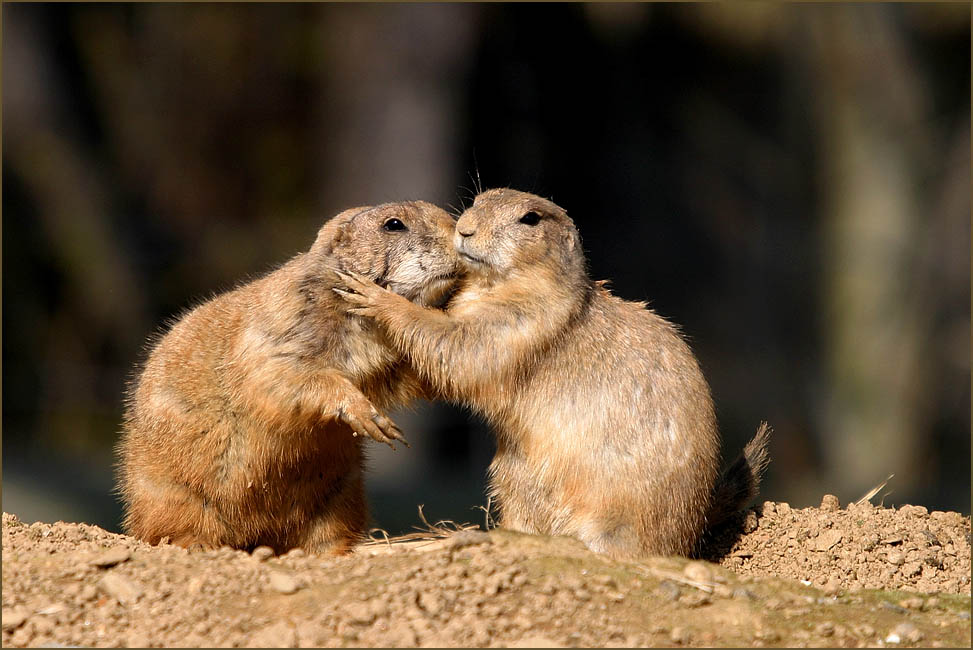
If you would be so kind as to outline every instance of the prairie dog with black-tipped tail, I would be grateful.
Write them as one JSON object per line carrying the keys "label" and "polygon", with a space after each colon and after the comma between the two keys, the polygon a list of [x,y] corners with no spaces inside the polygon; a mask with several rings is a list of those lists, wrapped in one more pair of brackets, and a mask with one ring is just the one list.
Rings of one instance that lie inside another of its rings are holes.
{"label": "prairie dog with black-tipped tail", "polygon": [[[693,553],[711,514],[722,514],[741,504],[716,503],[716,499],[750,497],[751,493],[730,494],[730,484],[745,491],[759,480],[759,467],[750,483],[718,477],[720,441],[710,391],[693,353],[673,325],[639,303],[622,300],[588,277],[579,234],[565,211],[549,200],[507,188],[482,192],[456,222],[454,243],[467,273],[444,313],[415,305],[361,277],[342,274],[346,287],[337,290],[350,304],[351,312],[372,318],[389,334],[392,346],[405,354],[419,375],[446,398],[464,404],[485,416],[496,432],[498,451],[490,467],[490,493],[499,505],[500,525],[524,532],[573,536],[592,549],[618,557]],[[749,448],[752,457],[765,452],[766,429]]]}

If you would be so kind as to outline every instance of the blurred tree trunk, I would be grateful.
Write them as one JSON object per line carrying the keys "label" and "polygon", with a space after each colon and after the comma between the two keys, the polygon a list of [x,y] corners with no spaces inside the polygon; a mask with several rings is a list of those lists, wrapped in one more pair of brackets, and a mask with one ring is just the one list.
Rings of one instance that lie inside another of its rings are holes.
{"label": "blurred tree trunk", "polygon": [[[90,453],[104,430],[114,429],[118,396],[106,392],[99,378],[100,368],[91,359],[91,350],[136,347],[150,328],[147,305],[128,251],[121,245],[111,222],[113,193],[104,163],[86,145],[76,116],[65,110],[67,102],[44,26],[32,11],[5,11],[4,37],[4,83],[3,162],[36,203],[37,229],[49,248],[50,262],[63,279],[58,300],[50,307],[42,304],[45,278],[34,275],[18,286],[4,286],[9,295],[26,292],[34,295],[18,304],[31,304],[34,314],[11,314],[10,319],[36,318],[32,324],[23,326],[32,333],[31,345],[45,352],[37,369],[41,408],[37,430],[57,440],[63,449]],[[112,367],[119,384],[127,368]],[[26,406],[8,403],[4,407],[16,411]]]}
{"label": "blurred tree trunk", "polygon": [[826,473],[822,481],[845,498],[855,498],[891,473],[897,474],[893,486],[906,493],[920,482],[917,459],[924,453],[924,391],[929,382],[926,360],[931,329],[930,297],[922,261],[931,215],[921,213],[919,207],[927,204],[921,180],[931,162],[927,145],[933,141],[926,101],[930,90],[922,85],[895,13],[878,6],[815,7],[805,14],[809,47],[806,51],[816,103],[813,114],[820,131],[820,174],[822,193],[822,319],[826,391],[821,426]]}
{"label": "blurred tree trunk", "polygon": [[474,27],[479,9],[474,5],[340,5],[323,6],[320,13],[322,77],[318,130],[320,157],[320,204],[324,218],[350,206],[400,200],[422,199],[439,204],[456,199],[453,175],[463,157],[460,150],[467,127],[461,120],[467,113],[462,101],[474,38]]}

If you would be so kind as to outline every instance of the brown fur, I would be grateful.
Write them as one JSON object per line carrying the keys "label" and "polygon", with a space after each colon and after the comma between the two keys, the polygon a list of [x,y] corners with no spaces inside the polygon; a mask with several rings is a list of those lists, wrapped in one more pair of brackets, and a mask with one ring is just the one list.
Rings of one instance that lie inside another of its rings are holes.
{"label": "brown fur", "polygon": [[715,486],[710,510],[707,515],[708,528],[712,529],[721,525],[746,506],[759,492],[759,484],[769,462],[769,441],[771,429],[767,423],[763,421],[755,435],[746,445],[734,461],[723,470]]}
{"label": "brown fur", "polygon": [[[454,242],[467,267],[467,277],[445,313],[421,308],[359,278],[342,276],[353,293],[342,292],[356,313],[372,317],[388,331],[395,347],[406,353],[420,375],[448,399],[458,401],[485,415],[496,430],[498,450],[490,468],[492,496],[498,501],[502,526],[526,532],[574,536],[594,550],[619,557],[692,553],[707,522],[719,464],[719,437],[709,388],[693,355],[675,327],[640,303],[622,300],[588,277],[578,232],[563,208],[531,194],[503,189],[486,191],[458,218]],[[541,218],[534,226],[520,220],[531,211]],[[735,483],[724,476],[724,488]]]}
{"label": "brown fur", "polygon": [[[120,443],[120,489],[125,505],[124,529],[147,542],[156,543],[166,536],[175,544],[250,548],[263,544],[282,552],[294,547],[342,552],[362,536],[368,515],[363,489],[363,435],[391,444],[399,430],[377,410],[404,403],[425,391],[374,325],[348,313],[332,290],[336,278],[331,268],[353,271],[380,282],[407,298],[427,305],[443,297],[457,272],[457,258],[450,241],[454,222],[445,211],[428,203],[413,202],[347,210],[323,225],[312,248],[264,277],[219,296],[186,313],[155,346],[130,393]],[[385,225],[393,217],[406,225],[407,231],[387,231]]]}

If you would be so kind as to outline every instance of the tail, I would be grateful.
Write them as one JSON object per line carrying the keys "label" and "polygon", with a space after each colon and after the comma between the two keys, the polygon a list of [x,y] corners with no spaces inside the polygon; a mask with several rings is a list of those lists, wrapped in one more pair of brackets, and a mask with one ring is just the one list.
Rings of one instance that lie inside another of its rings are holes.
{"label": "tail", "polygon": [[768,449],[770,435],[772,430],[766,422],[762,422],[755,436],[747,443],[739,456],[720,475],[713,490],[710,507],[707,513],[707,529],[712,530],[743,509],[759,492],[759,484],[770,459]]}

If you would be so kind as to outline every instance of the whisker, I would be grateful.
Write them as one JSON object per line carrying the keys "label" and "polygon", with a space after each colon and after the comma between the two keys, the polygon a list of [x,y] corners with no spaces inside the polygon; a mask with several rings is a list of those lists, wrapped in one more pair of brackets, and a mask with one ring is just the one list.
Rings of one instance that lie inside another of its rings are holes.
{"label": "whisker", "polygon": [[476,156],[475,147],[472,152],[474,161],[474,168],[476,175],[475,186],[478,194],[482,193],[483,189],[478,166],[478,162]]}

